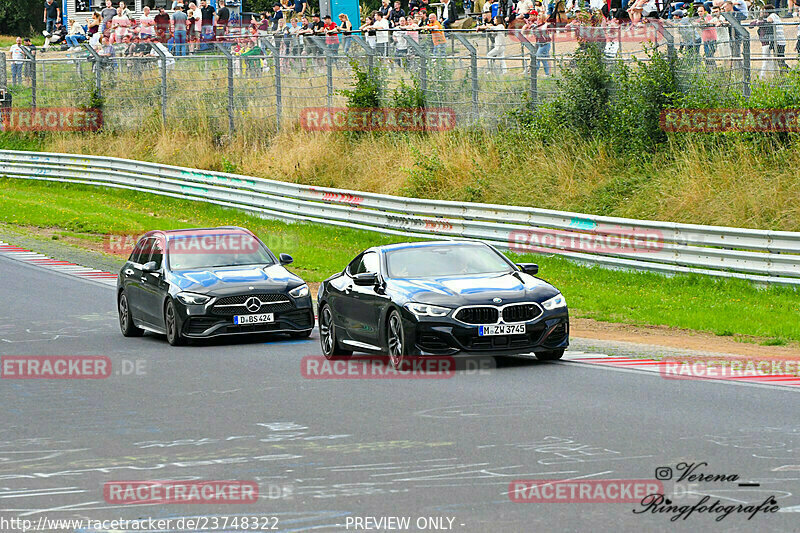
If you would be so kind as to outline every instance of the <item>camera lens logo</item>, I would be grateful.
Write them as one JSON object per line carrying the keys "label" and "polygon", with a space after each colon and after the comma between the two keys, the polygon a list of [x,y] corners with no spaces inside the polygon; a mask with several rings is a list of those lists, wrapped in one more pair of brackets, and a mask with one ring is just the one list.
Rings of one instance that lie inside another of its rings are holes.
{"label": "camera lens logo", "polygon": [[671,467],[658,467],[655,471],[655,476],[656,480],[670,480],[673,476],[673,472]]}

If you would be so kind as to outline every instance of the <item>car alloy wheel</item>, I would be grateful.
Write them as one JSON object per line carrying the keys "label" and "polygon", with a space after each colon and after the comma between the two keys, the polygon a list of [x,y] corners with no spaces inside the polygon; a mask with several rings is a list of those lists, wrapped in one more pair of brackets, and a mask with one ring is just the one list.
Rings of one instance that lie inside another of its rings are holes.
{"label": "car alloy wheel", "polygon": [[406,351],[405,346],[404,335],[401,318],[398,312],[394,310],[390,314],[388,322],[387,333],[387,344],[389,356],[393,367],[398,370],[404,359]]}
{"label": "car alloy wheel", "polygon": [[143,334],[143,330],[135,326],[131,316],[126,294],[122,292],[119,297],[118,308],[120,329],[124,337],[129,337],[140,336]]}
{"label": "car alloy wheel", "polygon": [[173,301],[169,300],[166,305],[165,312],[165,324],[167,339],[170,345],[177,346],[184,344],[184,339],[178,329],[178,323]]}
{"label": "car alloy wheel", "polygon": [[352,354],[352,351],[344,350],[338,346],[338,342],[335,336],[335,329],[333,321],[331,307],[324,303],[319,315],[319,322],[320,342],[323,354],[328,359],[332,359],[338,356],[347,356]]}

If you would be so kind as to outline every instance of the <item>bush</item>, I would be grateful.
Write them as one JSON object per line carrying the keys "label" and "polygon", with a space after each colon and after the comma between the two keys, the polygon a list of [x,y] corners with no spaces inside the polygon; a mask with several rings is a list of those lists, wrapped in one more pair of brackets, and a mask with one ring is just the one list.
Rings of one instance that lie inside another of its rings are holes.
{"label": "bush", "polygon": [[355,59],[350,62],[354,78],[354,86],[353,90],[342,90],[341,94],[347,98],[347,108],[352,109],[375,108],[380,107],[380,100],[382,92],[382,85],[380,77],[380,69],[376,67],[371,73],[368,68],[363,68]]}

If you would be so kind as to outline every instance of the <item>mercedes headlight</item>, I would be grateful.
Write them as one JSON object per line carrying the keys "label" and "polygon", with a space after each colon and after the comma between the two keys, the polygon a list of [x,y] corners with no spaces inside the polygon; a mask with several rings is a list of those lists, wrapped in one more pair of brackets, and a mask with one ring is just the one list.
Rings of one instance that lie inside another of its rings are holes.
{"label": "mercedes headlight", "polygon": [[176,296],[182,303],[190,305],[204,304],[208,302],[211,298],[210,296],[188,292],[179,292]]}
{"label": "mercedes headlight", "polygon": [[555,296],[549,299],[542,303],[542,307],[547,310],[553,310],[559,308],[566,307],[566,301],[562,294],[559,293]]}
{"label": "mercedes headlight", "polygon": [[443,317],[449,314],[450,310],[449,308],[419,303],[409,303],[404,306],[415,315],[418,316]]}
{"label": "mercedes headlight", "polygon": [[307,296],[309,293],[309,289],[307,284],[303,284],[289,291],[290,295],[295,298],[299,298]]}

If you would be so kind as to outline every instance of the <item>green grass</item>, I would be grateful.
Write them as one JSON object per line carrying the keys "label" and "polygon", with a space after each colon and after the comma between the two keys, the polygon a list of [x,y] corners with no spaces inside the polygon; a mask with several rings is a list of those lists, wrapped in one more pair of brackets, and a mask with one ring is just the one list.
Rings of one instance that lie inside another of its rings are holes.
{"label": "green grass", "polygon": [[[250,228],[277,253],[287,252],[296,258],[292,269],[309,281],[319,281],[340,270],[360,251],[371,246],[407,240],[377,233],[313,224],[290,224],[261,218],[239,211],[211,205],[127,191],[0,178],[0,223],[60,228],[68,235],[85,237],[99,242],[104,234],[140,234],[148,230],[223,225],[238,225]],[[692,275],[668,277],[652,273],[622,271],[583,266],[559,257],[512,255],[513,260],[538,262],[541,277],[554,284],[565,294],[573,316],[640,325],[662,325],[712,332],[722,336],[745,335],[760,337],[756,342],[777,345],[800,340],[800,295],[797,290],[781,287],[758,287],[747,282]]]}

